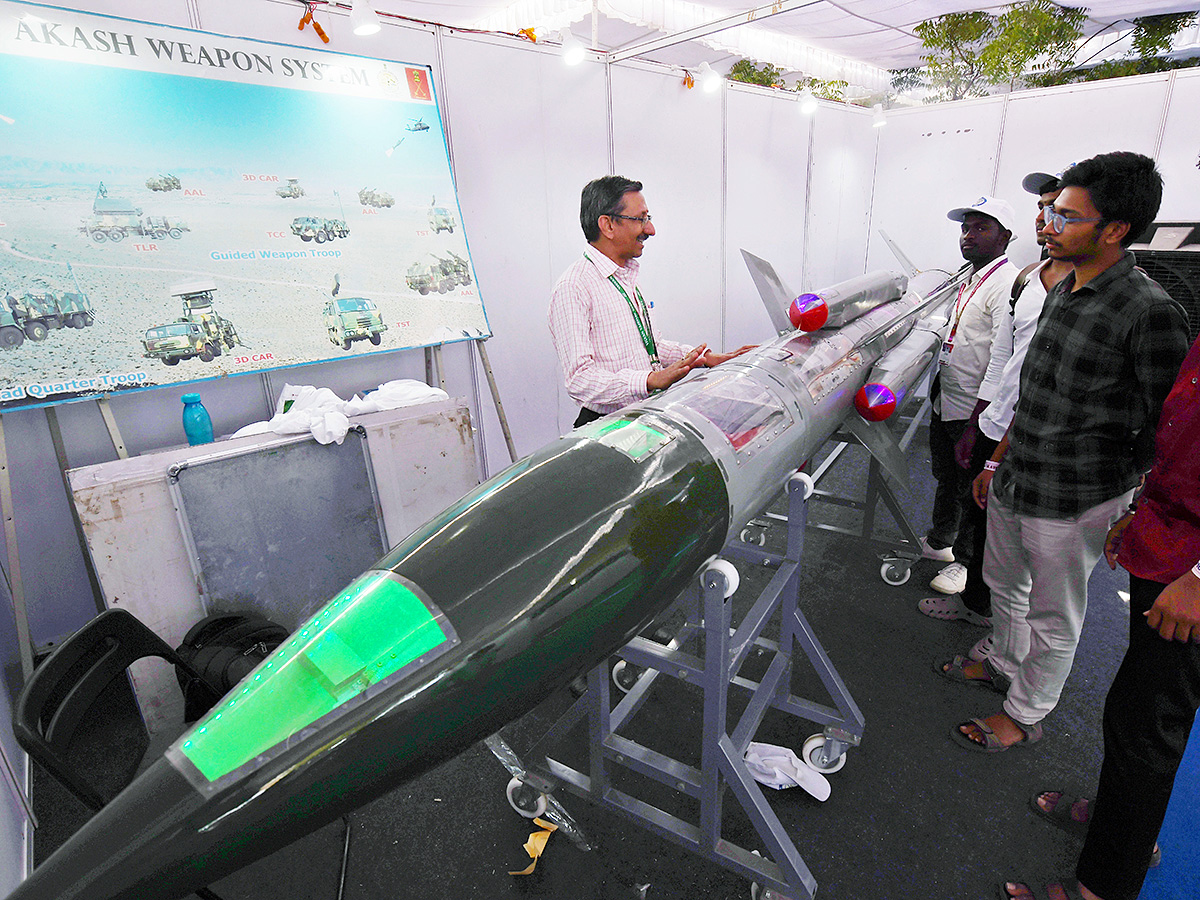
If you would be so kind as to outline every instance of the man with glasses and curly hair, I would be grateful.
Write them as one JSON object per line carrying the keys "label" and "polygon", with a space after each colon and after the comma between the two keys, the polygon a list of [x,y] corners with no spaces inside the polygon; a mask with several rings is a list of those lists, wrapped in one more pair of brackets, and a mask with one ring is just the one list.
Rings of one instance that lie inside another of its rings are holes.
{"label": "man with glasses and curly hair", "polygon": [[988,511],[983,575],[992,592],[993,651],[982,663],[961,655],[938,665],[936,670],[955,681],[983,681],[1005,696],[1002,711],[953,726],[950,737],[968,749],[994,753],[1041,739],[1043,718],[1055,708],[1074,658],[1087,604],[1087,578],[1101,556],[1109,527],[1123,515],[1143,474],[1153,461],[1154,426],[1188,348],[1186,312],[1136,266],[1127,246],[1151,224],[1161,202],[1162,179],[1151,159],[1133,152],[1103,154],[1066,169],[1060,181],[1061,193],[1043,212],[1048,255],[1071,264],[1072,272],[1050,291],[1021,372],[1018,401],[1011,426],[973,486],[975,497]]}
{"label": "man with glasses and curly hair", "polygon": [[696,367],[717,365],[750,348],[746,346],[726,355],[712,352],[704,343],[694,348],[656,337],[650,319],[649,308],[638,286],[639,260],[646,240],[656,233],[642,190],[642,183],[619,176],[607,176],[590,181],[581,192],[580,222],[588,245],[582,256],[560,277],[553,290],[549,312],[550,331],[565,377],[568,394],[582,406],[575,428],[670,386]]}

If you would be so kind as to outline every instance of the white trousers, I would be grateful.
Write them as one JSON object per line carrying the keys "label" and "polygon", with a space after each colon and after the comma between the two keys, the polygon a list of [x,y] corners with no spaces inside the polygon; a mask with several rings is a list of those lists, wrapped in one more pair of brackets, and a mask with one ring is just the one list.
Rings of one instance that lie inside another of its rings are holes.
{"label": "white trousers", "polygon": [[1012,682],[1003,706],[1009,717],[1024,725],[1035,725],[1054,709],[1073,663],[1086,611],[1088,578],[1101,556],[1108,530],[1128,507],[1133,491],[1103,502],[1072,518],[1043,518],[1018,514],[1005,506],[989,488],[983,575],[992,592],[993,665]]}

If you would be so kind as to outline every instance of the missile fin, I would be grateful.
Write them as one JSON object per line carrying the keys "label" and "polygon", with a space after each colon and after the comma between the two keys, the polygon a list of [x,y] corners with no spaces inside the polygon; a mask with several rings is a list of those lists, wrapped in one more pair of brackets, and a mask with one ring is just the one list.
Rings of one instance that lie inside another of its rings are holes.
{"label": "missile fin", "polygon": [[787,312],[796,295],[784,285],[771,264],[741,248],[740,251],[763,301],[773,326],[780,335],[794,330]]}
{"label": "missile fin", "polygon": [[911,277],[919,273],[921,270],[917,268],[892,239],[881,229],[879,229],[879,234],[903,268],[906,274]]}
{"label": "missile fin", "polygon": [[908,472],[908,466],[898,442],[887,426],[882,423],[868,422],[852,414],[843,421],[842,426],[863,444],[891,478],[906,490],[911,490]]}

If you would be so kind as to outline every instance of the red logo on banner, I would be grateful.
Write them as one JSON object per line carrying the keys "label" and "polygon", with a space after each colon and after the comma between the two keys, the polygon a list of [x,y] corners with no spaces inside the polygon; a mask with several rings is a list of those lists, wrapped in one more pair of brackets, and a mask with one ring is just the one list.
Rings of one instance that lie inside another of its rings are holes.
{"label": "red logo on banner", "polygon": [[423,69],[406,68],[406,76],[411,99],[432,101],[427,71]]}

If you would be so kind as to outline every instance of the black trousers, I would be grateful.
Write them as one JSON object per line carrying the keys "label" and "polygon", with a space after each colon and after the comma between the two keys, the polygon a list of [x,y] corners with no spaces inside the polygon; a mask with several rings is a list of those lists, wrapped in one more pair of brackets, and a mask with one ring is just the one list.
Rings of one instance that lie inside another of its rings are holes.
{"label": "black trousers", "polygon": [[932,474],[936,482],[931,527],[927,537],[931,545],[937,548],[953,546],[956,561],[966,563],[971,550],[972,540],[970,523],[965,519],[966,503],[970,502],[970,474],[955,464],[954,448],[966,427],[967,420],[943,421],[937,413],[932,413],[929,429],[929,441]]}
{"label": "black trousers", "polygon": [[1104,755],[1096,798],[1092,806],[1087,838],[1077,868],[1077,877],[1084,886],[1106,900],[1136,900],[1145,877],[1149,860],[1166,812],[1177,770],[1184,754],[1200,700],[1200,644],[1164,640],[1147,625],[1143,615],[1166,586],[1130,576],[1130,644],[1107,695],[1103,719]]}
{"label": "black trousers", "polygon": [[[985,509],[981,509],[975,502],[972,495],[966,502],[964,517],[969,524],[970,550],[965,563],[967,570],[967,580],[966,587],[960,596],[966,607],[982,616],[991,617],[991,593],[982,575],[987,526]],[[973,447],[970,468],[965,472],[971,484],[983,470],[984,462],[988,460],[999,443],[979,433]],[[956,560],[961,560],[959,546],[956,542],[954,549]]]}
{"label": "black trousers", "polygon": [[601,418],[604,414],[596,412],[586,407],[582,407],[578,416],[573,425],[573,428],[577,428]]}

